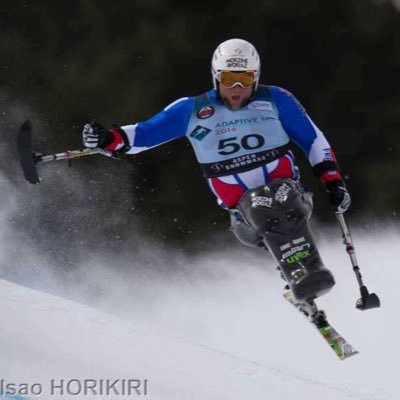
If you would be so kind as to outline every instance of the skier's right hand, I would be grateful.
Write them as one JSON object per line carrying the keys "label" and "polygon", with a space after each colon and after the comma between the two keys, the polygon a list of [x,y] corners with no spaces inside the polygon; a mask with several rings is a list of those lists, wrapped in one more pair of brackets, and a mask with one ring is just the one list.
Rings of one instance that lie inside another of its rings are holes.
{"label": "skier's right hand", "polygon": [[96,122],[86,123],[82,132],[82,137],[84,146],[90,148],[105,148],[104,143],[110,140],[107,140],[111,134],[105,127],[100,124]]}
{"label": "skier's right hand", "polygon": [[86,123],[82,132],[82,138],[84,146],[90,148],[100,148],[111,151],[117,151],[121,152],[126,151],[129,147],[128,140],[124,131],[120,128],[107,129],[102,125],[96,122]]}
{"label": "skier's right hand", "polygon": [[349,193],[346,187],[344,182],[341,180],[334,180],[326,182],[326,187],[328,194],[330,203],[335,213],[343,213],[349,209],[351,202],[351,198]]}

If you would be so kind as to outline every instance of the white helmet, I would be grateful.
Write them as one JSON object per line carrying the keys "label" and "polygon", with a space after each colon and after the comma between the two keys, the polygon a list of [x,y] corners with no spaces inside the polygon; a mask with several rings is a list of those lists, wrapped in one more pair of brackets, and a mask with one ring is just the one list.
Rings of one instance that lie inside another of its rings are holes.
{"label": "white helmet", "polygon": [[217,73],[222,70],[235,71],[256,71],[255,90],[257,87],[260,74],[260,59],[257,51],[251,43],[241,39],[231,39],[221,43],[215,51],[212,58],[211,67],[214,88],[217,89]]}

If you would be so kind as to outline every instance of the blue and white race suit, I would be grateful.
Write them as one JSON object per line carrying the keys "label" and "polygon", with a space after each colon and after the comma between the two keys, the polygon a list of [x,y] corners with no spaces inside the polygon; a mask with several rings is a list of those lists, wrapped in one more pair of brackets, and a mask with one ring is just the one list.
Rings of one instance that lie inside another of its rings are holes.
{"label": "blue and white race suit", "polygon": [[182,98],[172,103],[162,111],[145,121],[121,127],[126,134],[130,145],[127,154],[135,154],[152,148],[177,138],[186,136],[192,145],[194,152],[211,189],[218,199],[220,204],[228,208],[233,208],[246,190],[257,187],[277,178],[297,178],[298,174],[293,155],[288,146],[291,141],[297,144],[305,154],[313,167],[323,166],[317,175],[324,181],[341,178],[336,166],[335,156],[324,135],[313,122],[296,98],[287,90],[274,86],[259,85],[248,104],[237,110],[231,110],[226,107],[213,89],[199,96]]}

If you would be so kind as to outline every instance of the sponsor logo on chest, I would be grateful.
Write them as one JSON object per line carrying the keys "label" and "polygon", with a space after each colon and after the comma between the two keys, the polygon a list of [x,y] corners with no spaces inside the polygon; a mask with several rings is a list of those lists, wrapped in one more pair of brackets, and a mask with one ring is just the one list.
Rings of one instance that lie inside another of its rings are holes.
{"label": "sponsor logo on chest", "polygon": [[206,119],[210,117],[215,113],[215,109],[213,107],[209,106],[207,106],[200,108],[197,112],[197,118],[202,119]]}
{"label": "sponsor logo on chest", "polygon": [[259,122],[259,118],[258,117],[254,117],[252,118],[243,118],[239,119],[222,121],[216,124],[215,127],[216,128],[220,128],[237,125],[250,124]]}
{"label": "sponsor logo on chest", "polygon": [[272,103],[267,101],[253,101],[248,104],[248,108],[254,110],[273,110]]}
{"label": "sponsor logo on chest", "polygon": [[190,136],[199,141],[203,140],[212,130],[206,127],[205,127],[198,125],[191,131]]}

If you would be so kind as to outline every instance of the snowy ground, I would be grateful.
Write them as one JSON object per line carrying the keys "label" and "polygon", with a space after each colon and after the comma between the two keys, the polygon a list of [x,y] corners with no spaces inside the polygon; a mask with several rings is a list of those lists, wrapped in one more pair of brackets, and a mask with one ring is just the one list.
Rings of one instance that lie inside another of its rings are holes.
{"label": "snowy ground", "polygon": [[[368,287],[380,295],[382,308],[362,312],[354,308],[359,291],[336,226],[330,230],[316,229],[321,256],[334,273],[338,285],[318,302],[326,310],[331,322],[361,354],[340,362],[319,335],[295,309],[282,298],[283,283],[274,267],[274,263],[264,251],[249,249],[231,240],[228,246],[225,238],[213,238],[217,250],[194,256],[148,247],[134,231],[128,247],[132,253],[109,256],[104,245],[94,254],[81,245],[86,258],[71,269],[64,269],[61,258],[67,241],[48,233],[50,251],[42,255],[32,239],[41,231],[34,221],[34,211],[51,202],[51,196],[45,197],[50,184],[47,180],[38,187],[10,180],[0,173],[0,279],[0,314],[2,318],[0,333],[0,385],[29,383],[42,385],[43,393],[34,399],[121,399],[121,395],[63,396],[50,394],[51,380],[67,382],[71,379],[88,380],[141,379],[141,393],[124,398],[148,398],[154,400],[288,400],[362,400],[398,400],[398,314],[400,273],[397,263],[399,227],[382,223],[372,228],[363,226],[353,232],[359,262]],[[79,226],[81,214],[96,212],[84,209],[88,196],[78,179],[72,179],[74,170],[68,170],[65,177],[57,175],[57,187],[81,194],[82,199],[69,216],[71,226]],[[33,222],[22,226],[15,223],[26,215]],[[143,382],[147,378],[147,392],[145,396]],[[70,186],[71,182],[76,182],[75,191]]]}
{"label": "snowy ground", "polygon": [[[250,256],[239,247],[232,252],[219,252],[191,259],[180,258],[179,262],[194,271],[193,277],[170,280],[136,278],[134,282],[126,276],[113,273],[96,261],[86,267],[89,276],[92,268],[97,268],[97,278],[90,283],[103,288],[101,299],[94,305],[103,311],[55,296],[0,280],[0,311],[3,318],[0,334],[0,377],[4,382],[23,383],[41,383],[43,391],[40,399],[63,398],[79,399],[90,398],[115,399],[121,398],[234,400],[251,399],[291,400],[398,399],[397,370],[399,351],[397,346],[399,269],[394,261],[400,235],[394,230],[382,232],[377,231],[366,233],[355,231],[354,236],[359,259],[367,285],[381,296],[382,308],[363,312],[356,310],[354,306],[358,291],[348,258],[339,239],[335,237],[330,240],[320,238],[321,252],[327,265],[332,266],[337,280],[335,289],[318,303],[326,310],[333,325],[361,352],[358,356],[340,362],[314,329],[281,298],[282,284],[270,261],[259,251]],[[147,379],[147,395],[142,394],[125,397],[115,394],[108,396],[51,396],[51,380],[88,379]],[[170,256],[175,263],[179,256]],[[83,284],[71,297],[84,288]]]}

